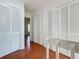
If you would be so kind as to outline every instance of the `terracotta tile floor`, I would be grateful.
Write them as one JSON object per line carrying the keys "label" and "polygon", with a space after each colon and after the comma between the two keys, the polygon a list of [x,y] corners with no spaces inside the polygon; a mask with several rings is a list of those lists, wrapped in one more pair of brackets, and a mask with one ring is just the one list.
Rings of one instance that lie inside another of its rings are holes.
{"label": "terracotta tile floor", "polygon": [[[6,56],[5,56],[2,58],[0,59],[46,59],[46,49],[42,46],[38,44],[34,43],[31,43],[31,48],[28,49],[27,47],[26,49],[17,51]],[[50,59],[55,59],[55,53],[54,52],[50,50]],[[60,54],[60,59],[70,59],[70,58],[62,54]]]}

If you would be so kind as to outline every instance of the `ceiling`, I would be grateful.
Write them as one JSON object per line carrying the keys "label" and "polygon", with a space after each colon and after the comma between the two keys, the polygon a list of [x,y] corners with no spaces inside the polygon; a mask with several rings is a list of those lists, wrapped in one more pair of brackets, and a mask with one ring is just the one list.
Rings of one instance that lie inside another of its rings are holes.
{"label": "ceiling", "polygon": [[73,0],[22,0],[20,1],[24,1],[25,5],[25,11],[32,13],[36,12],[48,6],[49,9],[49,6],[53,7],[54,5],[54,7],[58,5],[59,6],[63,5],[63,4],[68,2]]}
{"label": "ceiling", "polygon": [[25,2],[25,11],[31,12],[35,12],[39,10],[49,3],[51,0],[27,0],[23,1]]}

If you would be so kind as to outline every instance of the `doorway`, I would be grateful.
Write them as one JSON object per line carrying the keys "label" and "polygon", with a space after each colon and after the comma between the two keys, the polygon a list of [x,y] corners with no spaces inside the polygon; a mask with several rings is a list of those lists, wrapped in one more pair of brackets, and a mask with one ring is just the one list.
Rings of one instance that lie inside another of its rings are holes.
{"label": "doorway", "polygon": [[25,18],[25,48],[30,48],[30,18],[26,17]]}

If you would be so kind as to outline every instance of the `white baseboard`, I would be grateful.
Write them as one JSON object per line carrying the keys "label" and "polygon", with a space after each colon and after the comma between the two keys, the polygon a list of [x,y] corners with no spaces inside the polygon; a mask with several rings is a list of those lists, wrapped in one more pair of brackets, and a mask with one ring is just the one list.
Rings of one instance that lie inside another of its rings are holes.
{"label": "white baseboard", "polygon": [[0,53],[0,57],[4,57],[5,56],[18,50],[20,49],[13,49],[11,50],[10,50],[1,54]]}

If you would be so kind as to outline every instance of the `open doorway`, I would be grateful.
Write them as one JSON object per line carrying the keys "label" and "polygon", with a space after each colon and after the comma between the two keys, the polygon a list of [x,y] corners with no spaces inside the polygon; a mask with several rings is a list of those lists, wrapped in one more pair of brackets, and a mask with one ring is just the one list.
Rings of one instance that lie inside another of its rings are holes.
{"label": "open doorway", "polygon": [[30,48],[30,18],[26,17],[25,18],[25,48],[28,47],[26,48]]}

